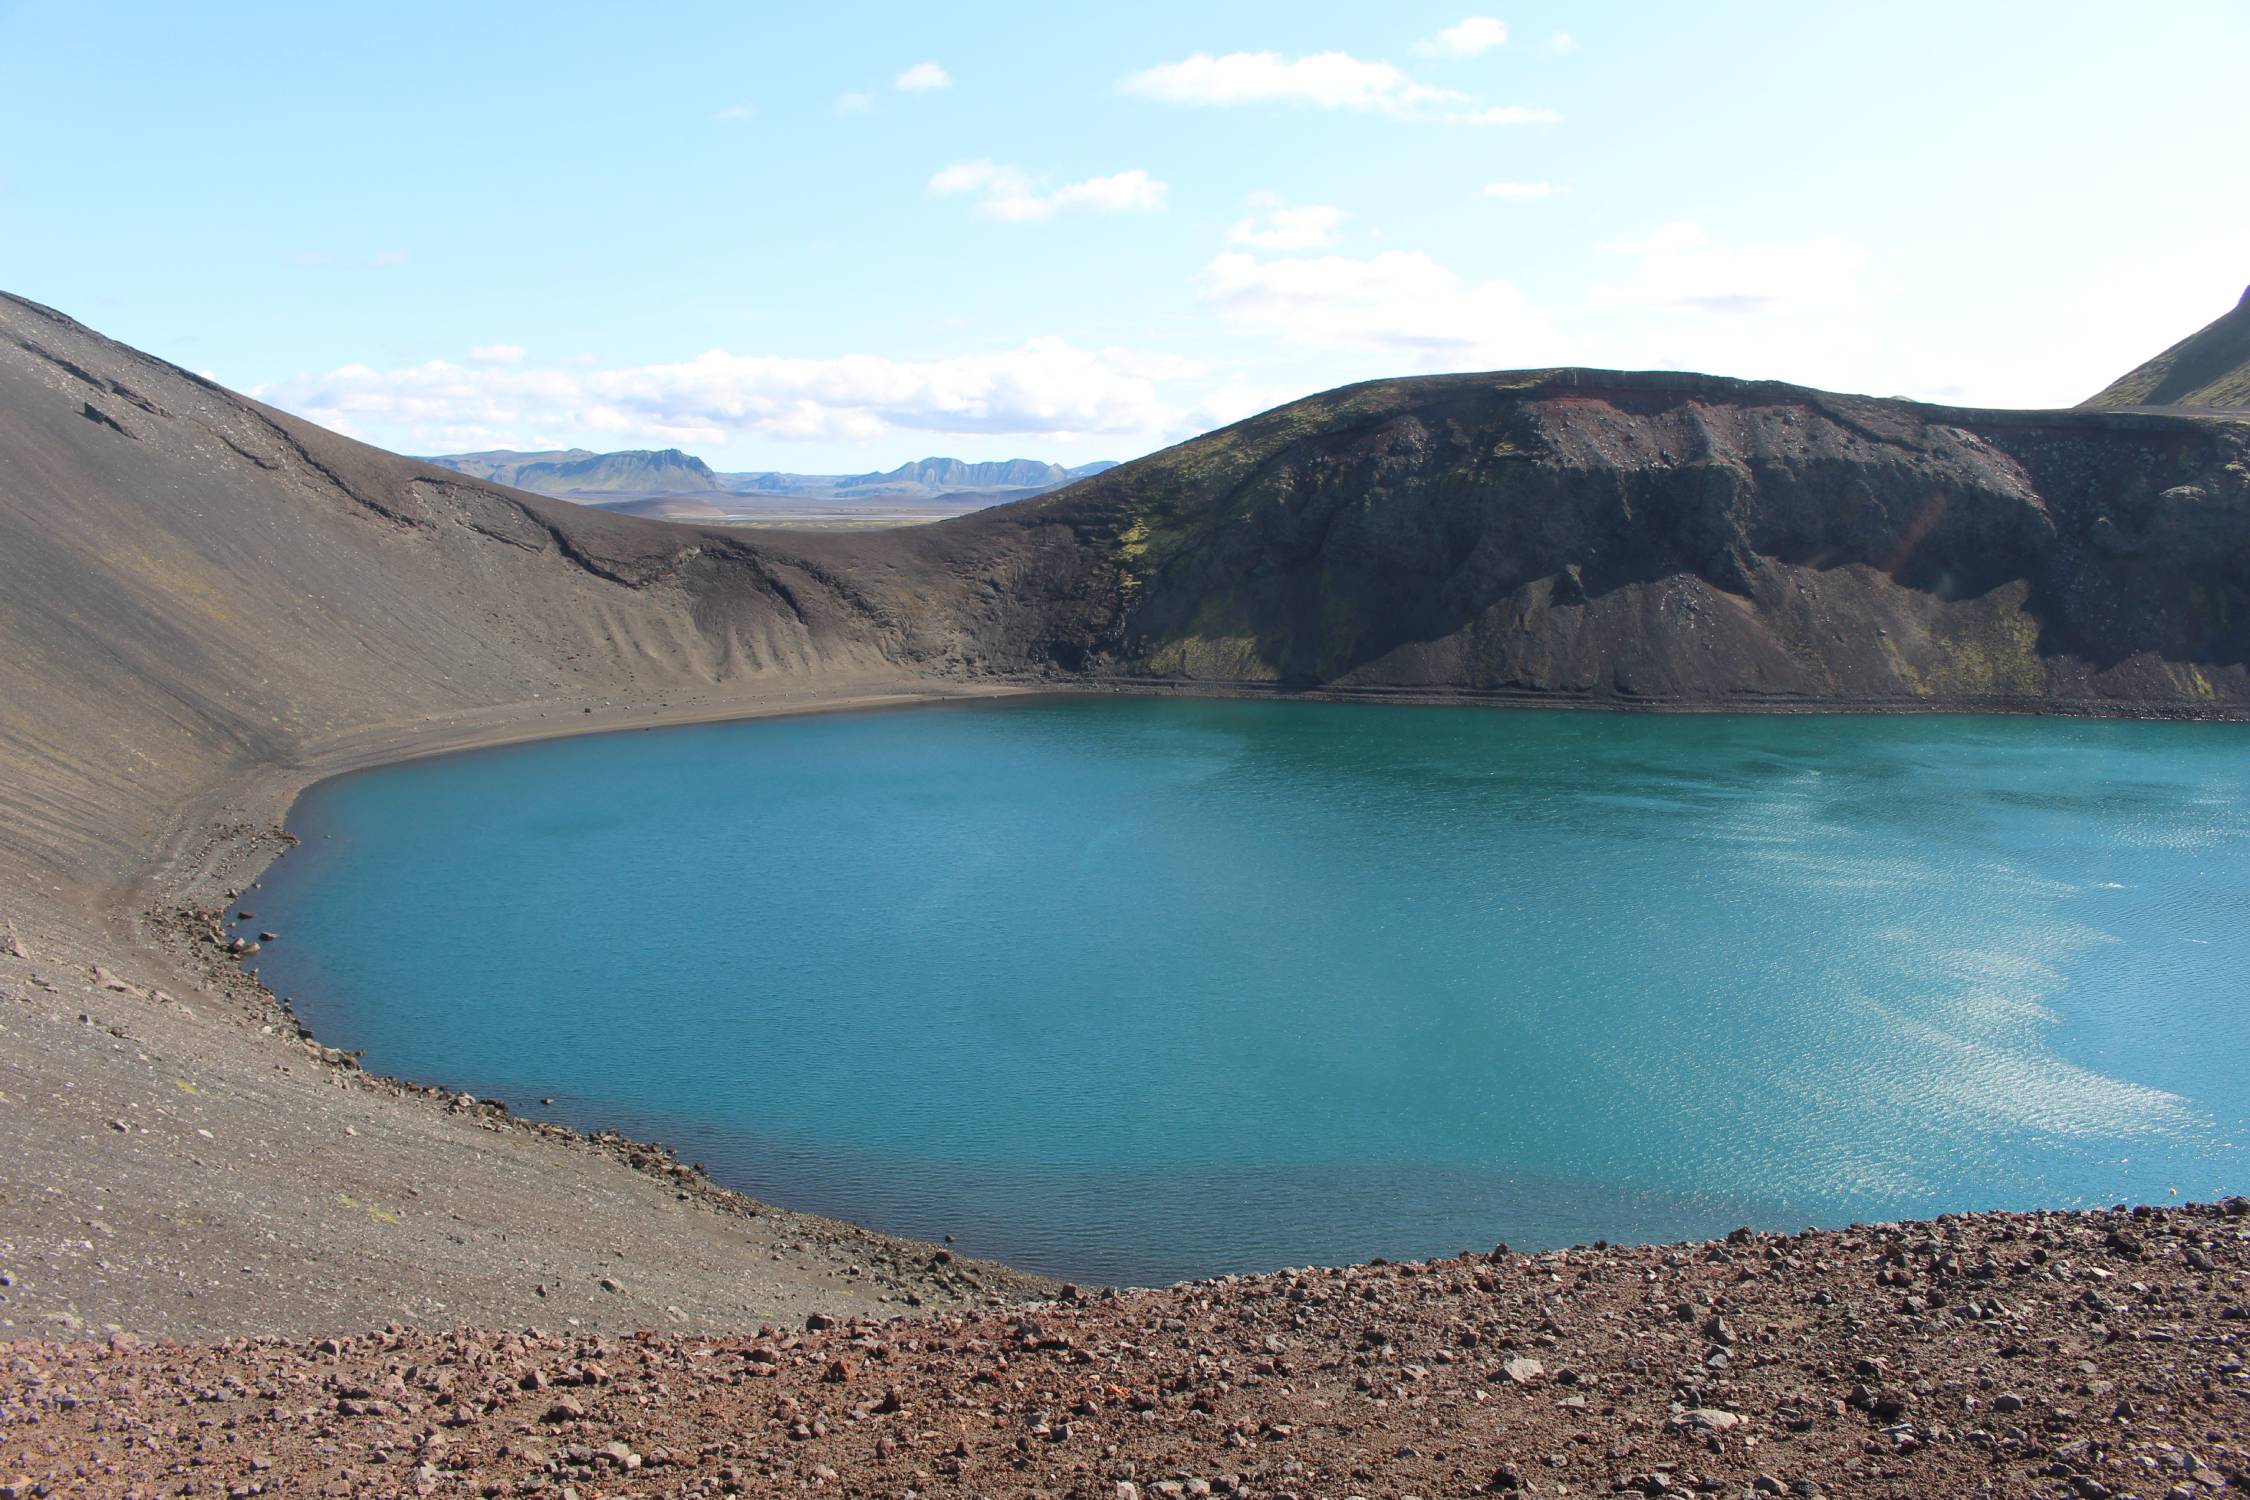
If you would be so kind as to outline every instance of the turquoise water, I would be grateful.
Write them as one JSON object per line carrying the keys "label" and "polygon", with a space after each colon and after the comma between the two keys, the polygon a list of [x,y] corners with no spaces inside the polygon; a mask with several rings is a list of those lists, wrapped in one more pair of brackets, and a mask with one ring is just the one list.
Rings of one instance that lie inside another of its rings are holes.
{"label": "turquoise water", "polygon": [[306,845],[267,876],[253,927],[280,929],[261,970],[327,1042],[364,1049],[369,1067],[505,1099],[518,1110],[662,1140],[753,1194],[1093,1282],[1143,1282],[1292,1264],[1829,1224],[1973,1208],[2201,1197],[2250,1187],[2242,1150],[2250,1088],[2250,731],[2230,726],[1953,717],[1662,717],[1282,703],[1059,699],[608,735],[414,763],[322,785],[291,816]]}

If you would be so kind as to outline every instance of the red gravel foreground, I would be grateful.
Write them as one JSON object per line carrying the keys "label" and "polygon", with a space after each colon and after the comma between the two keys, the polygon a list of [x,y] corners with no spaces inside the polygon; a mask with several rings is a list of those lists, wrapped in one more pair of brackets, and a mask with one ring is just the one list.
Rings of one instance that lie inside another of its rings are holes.
{"label": "red gravel foreground", "polygon": [[978,1316],[857,1322],[729,1340],[403,1331],[314,1345],[252,1340],[205,1346],[14,1344],[0,1350],[0,1500],[36,1495],[610,1496],[1024,1494],[1146,1500],[1207,1496],[1724,1495],[2191,1497],[2250,1490],[2250,1384],[2241,1344],[2250,1327],[2250,1203],[2068,1214],[1990,1215],[1680,1247],[1610,1248],[1230,1278],[1150,1292],[1095,1295]]}

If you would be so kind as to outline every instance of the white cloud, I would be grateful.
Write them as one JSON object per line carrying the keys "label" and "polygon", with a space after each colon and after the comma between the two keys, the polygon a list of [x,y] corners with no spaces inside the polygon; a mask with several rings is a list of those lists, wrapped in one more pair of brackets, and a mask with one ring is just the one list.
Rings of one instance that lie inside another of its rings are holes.
{"label": "white cloud", "polygon": [[1152,212],[1163,209],[1168,185],[1139,168],[1083,180],[1046,191],[1020,167],[980,159],[952,164],[931,177],[929,191],[942,196],[975,195],[984,214],[1006,222],[1027,222],[1047,219],[1063,210],[1080,209],[1100,213]]}
{"label": "white cloud", "polygon": [[1720,315],[1739,315],[1781,310],[1800,312],[1849,306],[1865,300],[1867,255],[1860,246],[1833,238],[1731,245],[1714,242],[1698,223],[1678,222],[1660,227],[1645,240],[1616,242],[1600,247],[1606,253],[1636,257],[1631,275],[1625,281],[1596,285],[1590,296],[1595,305],[1657,307]]}
{"label": "white cloud", "polygon": [[1230,227],[1227,233],[1227,242],[1268,251],[1287,251],[1318,248],[1332,243],[1346,215],[1342,209],[1326,205],[1289,205],[1275,194],[1263,192],[1252,195],[1248,203],[1253,212]]}
{"label": "white cloud", "polygon": [[1561,116],[1550,110],[1520,106],[1481,106],[1461,91],[1421,84],[1392,64],[1360,59],[1334,51],[1292,59],[1273,52],[1199,53],[1129,75],[1120,82],[1122,91],[1170,103],[1206,106],[1289,103],[1325,109],[1384,114],[1397,118],[1485,126],[1559,123]]}
{"label": "white cloud", "polygon": [[1445,116],[1449,122],[1484,127],[1506,127],[1532,125],[1549,125],[1562,122],[1562,115],[1550,109],[1515,105],[1485,107],[1452,113]]}
{"label": "white cloud", "polygon": [[850,114],[864,112],[872,107],[873,99],[868,93],[857,91],[848,91],[838,96],[834,102],[834,108],[837,114]]}
{"label": "white cloud", "polygon": [[1387,251],[1365,259],[1335,256],[1264,259],[1242,252],[1224,252],[1208,264],[1199,295],[1236,324],[1280,333],[1301,343],[1382,351],[1409,368],[1460,368],[1466,365],[1524,364],[1551,350],[1554,338],[1544,316],[1527,306],[1518,290],[1502,280],[1467,286],[1454,271],[1420,251]]}
{"label": "white cloud", "polygon": [[1151,177],[1146,170],[1136,168],[1067,185],[1053,193],[1052,200],[1058,208],[1084,207],[1092,211],[1106,213],[1147,212],[1163,209],[1168,184]]}
{"label": "white cloud", "polygon": [[339,430],[373,433],[410,451],[518,444],[540,434],[630,444],[721,446],[733,439],[878,443],[932,435],[1045,437],[1060,443],[1087,436],[1154,442],[1177,431],[1181,412],[1161,391],[1160,383],[1196,377],[1199,368],[1173,356],[1121,349],[1085,350],[1056,338],[1039,338],[1006,352],[917,361],[865,355],[804,359],[710,351],[683,362],[610,369],[463,364],[440,361],[382,371],[360,364],[258,387],[252,394]]}
{"label": "white cloud", "polygon": [[943,195],[990,190],[1003,183],[1019,188],[1027,185],[1027,179],[1019,169],[1000,165],[986,158],[953,163],[934,174],[928,185],[931,192]]}
{"label": "white cloud", "polygon": [[501,343],[472,347],[471,357],[484,363],[519,363],[524,359],[527,351],[521,346]]}
{"label": "white cloud", "polygon": [[1309,389],[1227,384],[1210,389],[1186,414],[1186,425],[1189,430],[1200,433],[1228,425],[1311,393]]}
{"label": "white cloud", "polygon": [[1475,57],[1506,43],[1509,30],[1501,20],[1483,16],[1471,16],[1439,32],[1435,38],[1424,44],[1422,50],[1457,57]]}
{"label": "white cloud", "polygon": [[[1335,351],[1320,360],[1321,382],[1423,371],[1541,367],[1558,364],[1694,370],[1882,393],[1917,386],[1897,347],[1895,291],[1861,247],[1832,237],[1766,242],[1720,239],[1693,224],[1677,223],[1598,249],[1584,293],[1549,305],[1534,305],[1505,279],[1474,280],[1425,252],[1395,249],[1363,258],[1333,254],[1278,256],[1231,250],[1209,261],[1199,281],[1199,298],[1229,324],[1303,349]],[[1207,402],[1196,415],[1221,421],[1230,413]],[[1540,184],[1499,184],[1514,199]]]}
{"label": "white cloud", "polygon": [[1632,368],[1682,369],[1887,395],[1914,387],[1916,339],[1900,337],[1896,287],[1877,272],[1863,247],[1835,238],[1757,241],[1718,238],[1693,222],[1662,225],[1644,237],[1598,247],[1614,269],[1597,268],[1578,314],[1582,330],[1570,356],[1577,361]]}
{"label": "white cloud", "polygon": [[756,112],[755,107],[747,104],[734,104],[715,111],[712,116],[713,121],[725,123],[738,122],[752,118]]}
{"label": "white cloud", "polygon": [[1357,59],[1343,52],[1332,51],[1291,59],[1274,52],[1238,52],[1217,56],[1202,52],[1129,75],[1120,85],[1126,92],[1173,103],[1225,106],[1252,103],[1290,102],[1325,108],[1400,115],[1434,106],[1469,104],[1468,97],[1455,91],[1418,84],[1391,64]]}
{"label": "white cloud", "polygon": [[1578,51],[1578,44],[1569,32],[1556,31],[1547,43],[1547,50],[1556,55],[1568,55]]}
{"label": "white cloud", "polygon": [[1564,195],[1569,189],[1544,181],[1527,182],[1509,181],[1497,181],[1485,185],[1481,190],[1482,196],[1509,201],[1530,201]]}
{"label": "white cloud", "polygon": [[926,61],[914,65],[901,72],[894,81],[894,86],[899,90],[907,92],[921,92],[951,87],[952,79],[945,69],[934,61]]}
{"label": "white cloud", "polygon": [[398,267],[407,264],[411,259],[411,253],[403,249],[376,252],[371,259],[371,265],[380,268]]}

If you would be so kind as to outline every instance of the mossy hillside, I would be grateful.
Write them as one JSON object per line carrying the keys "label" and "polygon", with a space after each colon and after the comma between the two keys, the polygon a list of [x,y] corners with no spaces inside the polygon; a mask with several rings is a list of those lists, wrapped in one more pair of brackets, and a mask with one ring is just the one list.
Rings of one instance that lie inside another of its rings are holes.
{"label": "mossy hillside", "polygon": [[[1548,372],[1521,372],[1502,375],[1373,381],[1304,398],[1107,472],[1058,493],[1025,503],[1025,510],[1060,514],[1107,508],[1116,511],[1119,558],[1144,578],[1157,570],[1184,545],[1251,512],[1259,503],[1286,499],[1286,488],[1256,482],[1276,460],[1302,460],[1315,451],[1335,449],[1367,428],[1427,409],[1434,393],[1495,395],[1534,388]],[[1529,456],[1502,437],[1493,443],[1494,457]]]}
{"label": "mossy hillside", "polygon": [[1114,635],[1126,660],[1157,674],[1254,680],[1336,675],[1350,668],[1369,632],[1365,612],[1320,550],[1331,529],[1381,527],[1378,511],[1407,490],[1446,489],[1489,501],[1501,482],[1499,469],[1536,458],[1542,450],[1527,430],[1494,417],[1495,401],[1538,385],[1542,372],[1373,382],[1307,398],[1121,468],[1034,505],[1096,525],[1105,540],[1121,612]]}
{"label": "mossy hillside", "polygon": [[2049,673],[2038,652],[2040,624],[2025,608],[2029,586],[2017,581],[1934,618],[1927,629],[1908,638],[1888,632],[1880,638],[1897,664],[1900,679],[1917,695],[1929,697],[2033,697],[2046,690]]}

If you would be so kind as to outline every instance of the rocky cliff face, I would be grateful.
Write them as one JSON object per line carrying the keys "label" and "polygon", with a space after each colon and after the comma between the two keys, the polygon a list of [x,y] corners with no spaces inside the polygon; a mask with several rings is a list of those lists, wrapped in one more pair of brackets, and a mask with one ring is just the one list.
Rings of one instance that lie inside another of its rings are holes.
{"label": "rocky cliff face", "polygon": [[1299,402],[1017,507],[942,528],[966,535],[1016,527],[1009,577],[1044,581],[1044,596],[993,589],[990,626],[972,633],[1005,660],[1042,641],[1055,667],[1116,678],[1531,695],[1594,701],[1716,705],[1852,703],[2191,708],[2250,703],[2250,425],[2144,415],[1957,411],[1706,377],[1565,371],[1376,382]]}

